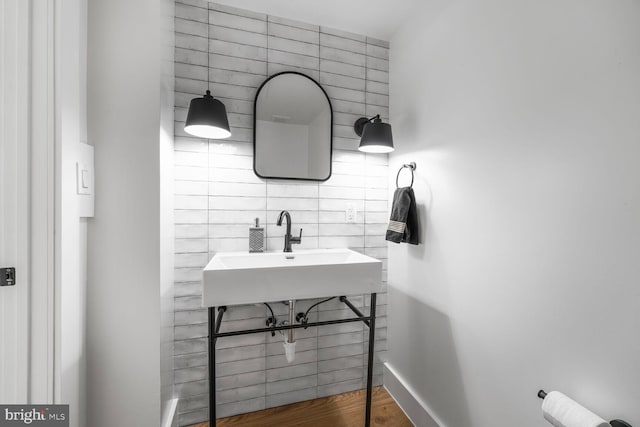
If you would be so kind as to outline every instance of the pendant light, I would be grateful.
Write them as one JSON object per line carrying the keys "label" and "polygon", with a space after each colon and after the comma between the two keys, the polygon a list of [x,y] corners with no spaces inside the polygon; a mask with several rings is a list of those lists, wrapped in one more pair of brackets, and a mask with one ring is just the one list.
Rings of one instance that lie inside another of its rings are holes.
{"label": "pendant light", "polygon": [[[184,129],[188,133],[197,137],[211,139],[223,139],[231,136],[226,109],[222,102],[212,97],[210,90],[209,73],[210,63],[209,61],[210,55],[207,50],[207,79],[208,89],[203,97],[191,99]],[[208,31],[207,46],[210,39],[210,35],[209,31],[210,25],[208,12]]]}
{"label": "pendant light", "polygon": [[214,98],[208,89],[202,98],[195,98],[191,100],[184,129],[188,133],[197,137],[212,139],[223,139],[231,136],[225,105],[220,101]]}
{"label": "pendant light", "polygon": [[[356,120],[354,124],[354,131],[361,139],[358,149],[363,152],[380,154],[394,151],[394,147],[393,142],[391,126],[387,123],[383,123],[379,114],[371,118],[362,117]],[[368,109],[368,90],[367,83],[369,78],[368,65],[368,60],[365,66],[365,113]],[[366,50],[368,51],[368,43],[365,41]]]}
{"label": "pendant light", "polygon": [[371,118],[361,117],[354,124],[354,131],[361,139],[358,150],[369,153],[388,153],[394,151],[392,132],[391,125],[387,123],[383,123],[379,115],[377,115]]}

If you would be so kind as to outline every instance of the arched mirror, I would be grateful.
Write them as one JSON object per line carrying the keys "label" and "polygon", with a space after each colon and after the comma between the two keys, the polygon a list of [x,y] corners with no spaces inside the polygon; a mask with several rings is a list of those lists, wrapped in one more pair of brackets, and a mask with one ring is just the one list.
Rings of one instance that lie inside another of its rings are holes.
{"label": "arched mirror", "polygon": [[332,144],[332,125],[333,119],[331,103],[324,89],[313,79],[303,74],[295,72],[283,72],[270,77],[260,87],[256,96],[254,107],[254,170],[257,175],[264,178],[294,179],[323,181],[328,179],[331,174]]}

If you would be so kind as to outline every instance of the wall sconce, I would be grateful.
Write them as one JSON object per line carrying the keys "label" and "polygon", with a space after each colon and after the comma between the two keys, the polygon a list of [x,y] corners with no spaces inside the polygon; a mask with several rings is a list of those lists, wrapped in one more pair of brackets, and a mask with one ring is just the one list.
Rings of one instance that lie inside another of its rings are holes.
{"label": "wall sconce", "polygon": [[371,118],[361,117],[354,124],[354,130],[357,135],[361,137],[359,148],[360,151],[371,153],[388,153],[394,151],[392,132],[391,125],[387,123],[383,123],[379,114]]}

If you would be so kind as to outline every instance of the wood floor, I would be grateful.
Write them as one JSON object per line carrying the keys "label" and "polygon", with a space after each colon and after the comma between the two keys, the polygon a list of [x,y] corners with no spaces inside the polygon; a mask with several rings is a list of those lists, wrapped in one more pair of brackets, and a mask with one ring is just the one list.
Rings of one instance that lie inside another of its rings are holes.
{"label": "wood floor", "polygon": [[[217,420],[217,426],[268,427],[272,426],[277,427],[302,426],[313,427],[364,427],[365,392],[362,390],[354,392],[284,406]],[[380,387],[373,390],[372,427],[412,427],[413,425],[384,388]],[[208,427],[210,423],[203,423],[191,427]]]}

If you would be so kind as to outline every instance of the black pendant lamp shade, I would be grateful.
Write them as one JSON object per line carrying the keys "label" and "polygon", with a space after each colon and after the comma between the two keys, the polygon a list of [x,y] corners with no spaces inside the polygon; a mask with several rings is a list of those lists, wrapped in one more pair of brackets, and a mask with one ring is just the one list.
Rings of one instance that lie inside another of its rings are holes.
{"label": "black pendant lamp shade", "polygon": [[191,100],[184,129],[188,133],[197,137],[212,139],[223,139],[231,136],[225,105],[220,101],[213,98],[209,90],[207,90],[205,95],[200,98],[195,98]]}
{"label": "black pendant lamp shade", "polygon": [[360,151],[371,153],[388,153],[393,151],[394,149],[391,125],[387,123],[383,123],[379,115],[378,115],[370,119],[363,117],[357,120],[354,125],[354,129],[357,135],[361,137],[359,148]]}

